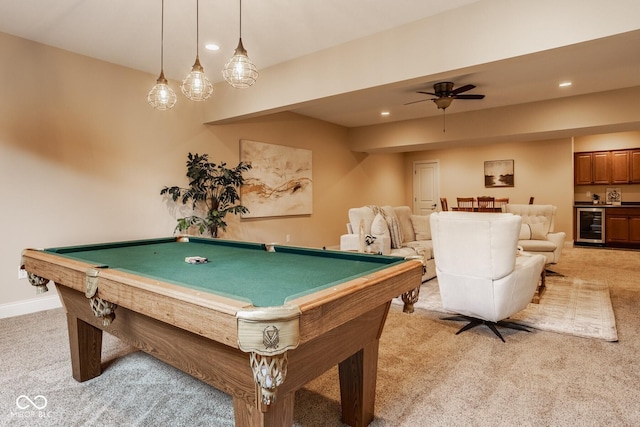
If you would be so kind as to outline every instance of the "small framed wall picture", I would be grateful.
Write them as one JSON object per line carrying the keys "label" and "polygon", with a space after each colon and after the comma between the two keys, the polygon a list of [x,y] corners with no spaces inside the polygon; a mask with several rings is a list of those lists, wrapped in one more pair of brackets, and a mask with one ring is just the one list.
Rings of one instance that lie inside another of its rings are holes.
{"label": "small framed wall picture", "polygon": [[484,161],[484,177],[485,187],[514,187],[514,159],[508,160],[500,160]]}

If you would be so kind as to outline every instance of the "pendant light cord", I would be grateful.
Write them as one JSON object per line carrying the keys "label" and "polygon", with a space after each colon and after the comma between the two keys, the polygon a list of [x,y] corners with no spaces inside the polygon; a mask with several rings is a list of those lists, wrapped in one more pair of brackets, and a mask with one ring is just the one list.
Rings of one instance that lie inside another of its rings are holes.
{"label": "pendant light cord", "polygon": [[196,42],[197,40],[196,57],[200,56],[199,55],[199,0],[196,0],[196,17],[197,15],[196,22]]}
{"label": "pendant light cord", "polygon": [[161,10],[161,73],[163,73],[163,68],[164,40],[164,0],[162,0],[161,5],[162,3]]}

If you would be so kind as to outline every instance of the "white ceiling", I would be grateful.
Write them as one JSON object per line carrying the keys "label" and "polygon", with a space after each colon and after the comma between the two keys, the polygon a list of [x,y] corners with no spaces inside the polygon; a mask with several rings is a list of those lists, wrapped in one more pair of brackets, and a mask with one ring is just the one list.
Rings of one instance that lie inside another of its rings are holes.
{"label": "white ceiling", "polygon": [[[438,76],[435,80],[430,77],[355,93],[344,94],[323,102],[312,103],[295,110],[296,112],[351,127],[387,122],[391,120],[406,120],[443,114],[430,100],[431,96],[415,93],[419,90],[433,92],[432,85],[439,81],[453,81],[456,87],[473,83],[477,88],[464,93],[486,94],[485,100],[455,100],[447,110],[447,114],[512,105],[638,86],[640,85],[640,31],[621,35],[483,65],[464,70],[453,70]],[[391,110],[392,118],[386,118],[379,114],[383,110]],[[572,87],[560,88],[559,82],[572,81]],[[420,99],[428,101],[404,105]]]}
{"label": "white ceiling", "polygon": [[[403,105],[422,98],[415,90],[431,90],[435,81],[450,80],[459,86],[470,83],[478,87],[469,93],[484,93],[486,98],[480,101],[455,100],[447,114],[636,86],[640,86],[640,32],[633,32],[563,48],[442,74],[384,86],[306,103],[291,109],[296,112],[350,127],[442,114],[431,102]],[[242,4],[242,39],[251,59],[261,69],[476,2],[472,0],[245,0]],[[0,31],[45,44],[157,75],[160,68],[161,0],[19,0],[0,0]],[[237,0],[200,0],[200,59],[209,78],[215,82],[222,81],[221,70],[237,45],[239,34],[239,4]],[[181,80],[191,70],[196,54],[196,0],[165,0],[164,47],[164,70],[168,79]],[[221,46],[218,52],[205,52],[203,45],[212,42]],[[566,79],[575,82],[570,89],[558,89],[558,82]],[[391,117],[380,118],[380,110],[391,110]],[[421,55],[437,55],[427,50]]]}
{"label": "white ceiling", "polygon": [[[242,39],[251,59],[260,69],[382,31],[478,1],[478,0],[244,0],[242,4]],[[159,74],[161,42],[161,0],[0,0],[0,31],[52,46],[154,74]],[[199,0],[199,32],[201,61],[211,81],[223,81],[221,71],[225,63],[232,55],[239,39],[239,0]],[[196,55],[196,0],[164,0],[164,67],[166,76],[171,79],[182,80],[190,70]],[[207,43],[217,43],[220,47],[219,52],[207,52],[202,47]]]}

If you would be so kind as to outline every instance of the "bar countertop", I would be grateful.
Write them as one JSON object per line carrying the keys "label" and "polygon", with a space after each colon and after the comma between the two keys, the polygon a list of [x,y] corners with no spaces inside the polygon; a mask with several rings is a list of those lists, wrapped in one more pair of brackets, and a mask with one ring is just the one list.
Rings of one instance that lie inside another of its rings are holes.
{"label": "bar countertop", "polygon": [[640,202],[622,202],[621,205],[615,205],[602,203],[596,204],[592,202],[588,201],[574,201],[574,208],[584,207],[605,208],[609,209],[612,208],[640,208]]}

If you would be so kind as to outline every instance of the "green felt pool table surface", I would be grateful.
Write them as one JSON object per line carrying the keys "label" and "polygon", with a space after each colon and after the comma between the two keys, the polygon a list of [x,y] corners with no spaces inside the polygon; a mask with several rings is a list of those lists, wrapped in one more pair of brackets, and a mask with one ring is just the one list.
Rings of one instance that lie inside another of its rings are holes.
{"label": "green felt pool table surface", "polygon": [[[189,237],[187,242],[172,238],[154,239],[45,249],[45,251],[88,263],[96,267],[120,270],[165,282],[176,284],[249,302],[257,307],[279,306],[294,298],[314,292],[405,261],[401,258],[284,246],[275,246],[275,252],[266,251],[264,244],[241,242],[216,239]],[[184,258],[198,256],[207,258],[209,262],[202,264],[188,264]]]}

